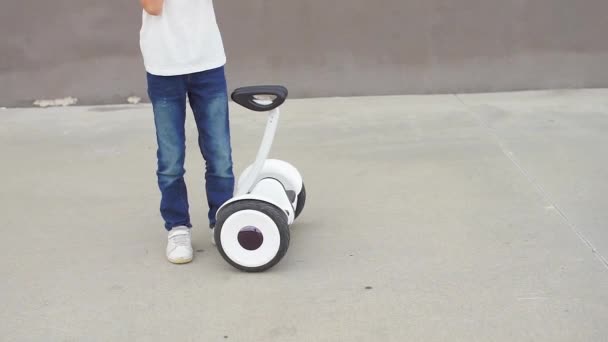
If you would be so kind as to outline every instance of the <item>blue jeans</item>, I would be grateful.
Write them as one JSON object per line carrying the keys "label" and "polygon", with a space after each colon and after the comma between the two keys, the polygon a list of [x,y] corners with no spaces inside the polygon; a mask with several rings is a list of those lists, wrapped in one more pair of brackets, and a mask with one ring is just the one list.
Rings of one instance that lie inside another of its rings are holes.
{"label": "blue jeans", "polygon": [[210,226],[214,226],[216,213],[220,206],[233,196],[235,179],[234,178],[229,123],[227,86],[223,66],[216,69],[179,76],[158,76],[147,73],[148,95],[152,102],[158,147],[157,152],[158,167],[157,172],[158,185],[161,193],[160,211],[167,230],[180,226],[192,227],[189,212],[187,189],[184,179],[184,163],[186,151],[185,134],[186,102],[188,97],[198,130],[198,142],[202,155],[206,162],[205,183],[209,210],[208,215]]}

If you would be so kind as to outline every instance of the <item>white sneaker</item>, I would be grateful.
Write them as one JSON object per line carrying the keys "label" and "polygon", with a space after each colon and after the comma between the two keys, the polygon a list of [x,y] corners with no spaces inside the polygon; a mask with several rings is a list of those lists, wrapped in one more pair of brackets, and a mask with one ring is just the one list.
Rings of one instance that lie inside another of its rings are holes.
{"label": "white sneaker", "polygon": [[191,232],[189,228],[181,226],[183,227],[176,227],[171,230],[168,235],[168,243],[166,251],[166,254],[169,261],[175,264],[183,264],[191,262],[193,258],[193,250],[191,242]]}
{"label": "white sneaker", "polygon": [[211,231],[211,241],[214,246],[216,246],[215,235],[215,228],[212,228]]}

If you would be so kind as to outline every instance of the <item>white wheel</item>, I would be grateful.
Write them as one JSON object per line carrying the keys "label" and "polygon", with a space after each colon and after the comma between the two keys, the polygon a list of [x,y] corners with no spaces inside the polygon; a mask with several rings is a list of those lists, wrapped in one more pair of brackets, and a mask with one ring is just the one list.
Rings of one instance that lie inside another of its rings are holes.
{"label": "white wheel", "polygon": [[215,238],[218,249],[225,260],[238,269],[250,272],[259,272],[269,269],[281,260],[288,248],[290,237],[285,213],[273,205],[259,200],[244,200],[231,203],[220,210],[215,230]]}

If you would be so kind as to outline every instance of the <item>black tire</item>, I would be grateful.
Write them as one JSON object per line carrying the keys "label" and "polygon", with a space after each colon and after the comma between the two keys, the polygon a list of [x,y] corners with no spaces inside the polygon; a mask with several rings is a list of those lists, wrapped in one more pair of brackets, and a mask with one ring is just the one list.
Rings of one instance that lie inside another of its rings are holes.
{"label": "black tire", "polygon": [[[218,218],[214,234],[217,247],[222,257],[231,265],[237,269],[247,272],[263,272],[273,267],[283,258],[287,251],[290,243],[290,234],[287,217],[283,211],[277,207],[264,201],[248,199],[231,203],[222,209],[218,214]],[[272,260],[266,264],[258,267],[247,267],[237,264],[229,258],[223,249],[221,242],[221,233],[222,227],[226,220],[233,214],[243,210],[255,210],[263,213],[272,219],[278,228],[280,237],[280,243],[278,252]]]}
{"label": "black tire", "polygon": [[297,205],[295,211],[295,217],[293,218],[298,218],[298,217],[302,212],[304,208],[306,200],[306,189],[304,183],[302,185],[302,189],[297,199]]}

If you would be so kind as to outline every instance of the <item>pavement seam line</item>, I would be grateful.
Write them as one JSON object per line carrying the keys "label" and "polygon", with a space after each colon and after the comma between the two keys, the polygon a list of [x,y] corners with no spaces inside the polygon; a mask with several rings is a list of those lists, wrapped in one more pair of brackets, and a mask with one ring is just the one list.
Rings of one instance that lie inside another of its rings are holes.
{"label": "pavement seam line", "polygon": [[466,110],[488,134],[496,141],[502,152],[516,167],[519,171],[534,188],[541,197],[552,206],[561,218],[582,242],[590,249],[592,253],[602,264],[608,270],[608,261],[596,248],[593,244],[567,216],[564,212],[544,189],[540,184],[538,184],[517,160],[514,155],[514,153],[509,150],[506,145],[494,130],[487,125],[484,120],[480,118],[472,108],[464,102],[462,98],[457,94],[453,94]]}

